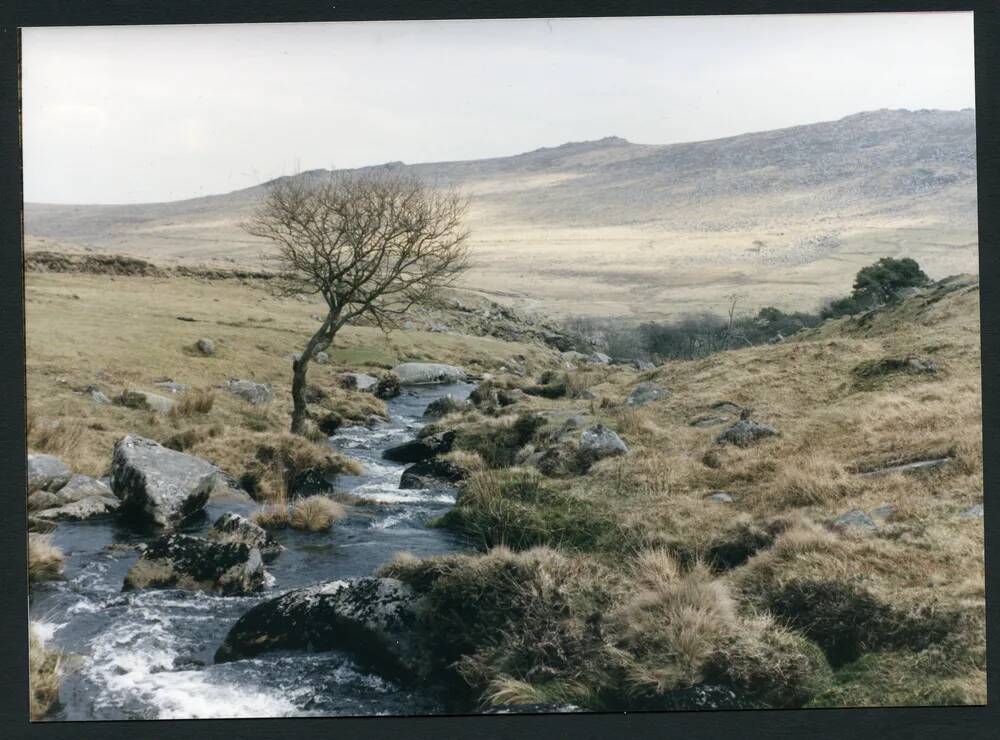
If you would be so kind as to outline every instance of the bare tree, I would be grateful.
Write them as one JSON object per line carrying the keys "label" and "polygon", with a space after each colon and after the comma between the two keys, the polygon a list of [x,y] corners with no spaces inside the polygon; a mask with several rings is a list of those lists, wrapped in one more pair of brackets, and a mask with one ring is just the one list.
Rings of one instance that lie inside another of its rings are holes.
{"label": "bare tree", "polygon": [[270,187],[266,197],[243,227],[249,234],[270,240],[277,250],[267,256],[275,263],[281,276],[274,281],[275,290],[281,295],[308,294],[321,296],[327,307],[327,315],[293,364],[293,410],[291,432],[303,433],[307,413],[305,396],[307,368],[316,353],[329,347],[342,327],[365,317],[386,331],[413,305],[430,301],[439,289],[450,284],[467,265],[467,231],[462,224],[468,202],[454,192],[437,191],[408,176],[381,172],[341,174],[318,180],[303,175],[276,180]]}

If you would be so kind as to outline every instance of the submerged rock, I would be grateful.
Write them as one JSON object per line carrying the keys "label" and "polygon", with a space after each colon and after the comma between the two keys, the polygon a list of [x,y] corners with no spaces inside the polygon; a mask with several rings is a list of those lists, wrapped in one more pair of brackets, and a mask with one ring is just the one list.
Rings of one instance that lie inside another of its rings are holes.
{"label": "submerged rock", "polygon": [[468,471],[460,466],[447,460],[433,458],[416,463],[404,470],[400,481],[399,488],[404,490],[417,489],[431,489],[441,487],[442,484],[454,484],[460,482],[468,476]]}
{"label": "submerged rock", "polygon": [[450,430],[430,435],[421,439],[416,439],[388,449],[381,454],[383,458],[392,461],[402,463],[416,463],[450,451],[455,440],[455,432]]}
{"label": "submerged rock", "polygon": [[284,548],[273,535],[252,521],[234,512],[225,512],[215,522],[212,530],[208,535],[210,539],[227,542],[241,542],[260,551],[262,558],[267,562],[277,557]]}
{"label": "submerged rock", "polygon": [[242,595],[260,591],[266,586],[267,577],[260,551],[243,542],[216,542],[185,534],[173,533],[159,538],[149,545],[127,574],[123,586],[123,591],[148,588],[181,588],[195,590],[214,590],[226,595]]}
{"label": "submerged rock", "polygon": [[656,383],[650,382],[643,382],[638,384],[626,399],[626,405],[634,407],[639,407],[672,395],[670,391]]}
{"label": "submerged rock", "polygon": [[70,480],[72,473],[68,465],[58,458],[47,454],[29,453],[27,457],[27,471],[28,493],[41,490],[48,491],[55,491],[62,487]]}
{"label": "submerged rock", "polygon": [[779,435],[778,431],[769,426],[750,419],[741,419],[724,432],[716,437],[716,444],[732,444],[742,447],[746,447],[761,439]]}
{"label": "submerged rock", "polygon": [[261,384],[250,380],[232,379],[226,383],[226,389],[231,393],[241,399],[253,405],[265,405],[270,403],[273,399],[273,390],[271,384]]}
{"label": "submerged rock", "polygon": [[242,616],[231,629],[215,656],[215,662],[220,663],[250,657],[275,649],[297,649],[317,651],[340,650],[350,651],[367,667],[391,679],[413,679],[426,670],[431,661],[416,637],[415,624],[425,604],[409,587],[396,579],[367,577],[349,581],[335,581],[287,593],[280,597],[261,603]]}
{"label": "submerged rock", "polygon": [[203,459],[166,448],[153,441],[128,434],[115,445],[111,470],[111,488],[120,500],[122,513],[158,526],[167,527],[177,524],[203,508],[221,473],[218,468]]}
{"label": "submerged rock", "polygon": [[437,363],[422,363],[413,362],[409,363],[403,363],[393,368],[393,372],[398,376],[400,384],[407,385],[453,383],[465,381],[467,377],[465,370],[455,366]]}

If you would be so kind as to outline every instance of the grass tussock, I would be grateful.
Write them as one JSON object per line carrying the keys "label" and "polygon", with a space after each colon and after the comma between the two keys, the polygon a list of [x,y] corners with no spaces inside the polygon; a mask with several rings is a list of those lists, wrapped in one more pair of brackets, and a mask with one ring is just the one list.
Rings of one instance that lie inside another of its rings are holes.
{"label": "grass tussock", "polygon": [[38,635],[34,626],[29,625],[29,706],[30,720],[35,721],[43,719],[58,701],[63,669],[63,658],[58,652],[47,649]]}
{"label": "grass tussock", "polygon": [[57,579],[62,575],[64,564],[64,556],[61,550],[52,544],[51,535],[28,533],[28,576],[30,582],[39,582]]}
{"label": "grass tussock", "polygon": [[347,514],[343,505],[325,496],[316,495],[296,500],[290,507],[289,524],[292,528],[309,532],[316,532],[328,530],[333,523],[341,519]]}
{"label": "grass tussock", "polygon": [[214,389],[196,389],[184,393],[173,406],[170,412],[176,418],[187,418],[192,416],[209,414],[214,406],[216,395]]}

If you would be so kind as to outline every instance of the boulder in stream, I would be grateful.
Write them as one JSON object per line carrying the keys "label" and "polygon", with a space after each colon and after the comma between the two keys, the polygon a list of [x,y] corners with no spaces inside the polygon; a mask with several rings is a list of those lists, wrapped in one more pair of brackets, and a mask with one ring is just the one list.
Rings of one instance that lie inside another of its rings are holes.
{"label": "boulder in stream", "polygon": [[70,468],[60,459],[51,455],[36,453],[29,453],[27,457],[27,467],[28,493],[39,491],[56,491],[67,483],[72,475]]}
{"label": "boulder in stream", "polygon": [[348,581],[335,581],[289,592],[277,598],[261,603],[244,614],[231,629],[215,656],[216,664],[251,657],[273,649],[297,649],[317,651],[340,650],[350,651],[368,668],[391,679],[402,680],[415,678],[427,669],[430,659],[417,637],[416,622],[425,604],[409,587],[396,579],[367,577]]}
{"label": "boulder in stream", "polygon": [[120,501],[104,483],[88,476],[74,474],[67,483],[54,492],[40,490],[29,495],[27,502],[29,512],[37,518],[47,520],[85,520],[93,517],[114,513],[120,507]]}
{"label": "boulder in stream", "polygon": [[176,588],[217,591],[224,595],[244,595],[260,591],[264,588],[268,579],[259,550],[242,542],[218,542],[180,533],[172,533],[159,538],[149,545],[127,573],[123,586],[123,591],[147,588]]}
{"label": "boulder in stream", "polygon": [[404,470],[400,481],[399,488],[404,490],[415,489],[432,489],[455,484],[465,479],[469,474],[466,469],[450,461],[437,458],[432,458],[417,463]]}
{"label": "boulder in stream", "polygon": [[213,540],[223,542],[241,542],[260,551],[262,558],[267,562],[277,557],[284,548],[271,533],[249,519],[233,512],[226,512],[216,520],[208,537]]}
{"label": "boulder in stream", "polygon": [[451,430],[430,435],[420,439],[413,440],[385,450],[382,454],[383,458],[394,462],[405,463],[416,463],[450,451],[455,440],[455,432]]}
{"label": "boulder in stream", "polygon": [[111,469],[111,488],[121,501],[121,512],[136,519],[162,527],[173,526],[201,510],[220,477],[221,473],[217,467],[200,458],[166,448],[153,441],[129,434],[115,445]]}

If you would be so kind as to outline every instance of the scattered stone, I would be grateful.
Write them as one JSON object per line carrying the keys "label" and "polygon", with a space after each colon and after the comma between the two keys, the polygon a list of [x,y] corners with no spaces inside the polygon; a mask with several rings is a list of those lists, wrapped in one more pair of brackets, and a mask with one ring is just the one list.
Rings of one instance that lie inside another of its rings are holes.
{"label": "scattered stone", "polygon": [[444,484],[455,484],[468,477],[468,471],[460,466],[450,461],[437,458],[431,458],[417,463],[405,469],[401,477],[399,488],[404,490],[419,489],[431,489],[440,488]]}
{"label": "scattered stone", "polygon": [[639,359],[634,359],[627,362],[638,371],[647,371],[655,369],[656,365],[650,361]]}
{"label": "scattered stone", "polygon": [[213,340],[206,337],[202,337],[197,340],[195,347],[199,353],[205,356],[213,356],[215,353],[215,345]]}
{"label": "scattered stone", "polygon": [[172,393],[177,393],[189,390],[190,386],[182,383],[178,383],[170,380],[168,381],[157,382],[153,384],[161,388],[168,390]]}
{"label": "scattered stone", "polygon": [[313,358],[316,363],[322,365],[329,364],[330,360],[328,353],[324,351],[319,351],[314,354]]}
{"label": "scattered stone", "polygon": [[379,399],[386,400],[397,397],[401,394],[401,385],[399,377],[393,372],[381,374],[376,383],[370,391]]}
{"label": "scattered stone", "polygon": [[284,548],[273,535],[252,521],[234,512],[226,512],[216,520],[209,535],[211,539],[234,542],[241,542],[252,548],[258,549],[264,561],[270,561],[277,557]]}
{"label": "scattered stone", "polygon": [[133,389],[127,389],[119,396],[118,400],[120,404],[129,408],[152,411],[158,413],[169,413],[174,407],[175,401],[160,395],[149,392]]}
{"label": "scattered stone", "polygon": [[688,424],[693,427],[703,428],[723,424],[730,421],[730,417],[706,415],[702,415],[693,419]]}
{"label": "scattered stone", "polygon": [[984,518],[984,508],[982,504],[978,504],[960,512],[959,517],[962,518]]}
{"label": "scattered stone", "polygon": [[584,465],[588,466],[600,460],[610,457],[628,454],[628,448],[617,433],[599,424],[583,431],[580,438],[579,447],[579,455]]}
{"label": "scattered stone", "polygon": [[877,524],[863,511],[859,509],[853,509],[838,517],[833,523],[833,527],[843,532],[850,531],[861,531],[874,530],[878,528]]}
{"label": "scattered stone", "polygon": [[895,373],[912,374],[936,374],[939,370],[938,366],[933,360],[912,356],[908,356],[904,358],[884,358],[877,360],[871,360],[860,363],[853,368],[852,372],[856,377],[864,379],[875,378]]}
{"label": "scattered stone", "polygon": [[425,605],[408,586],[395,579],[366,577],[348,581],[335,581],[304,589],[296,590],[257,605],[241,617],[231,629],[215,655],[215,663],[221,663],[254,656],[273,649],[296,649],[317,651],[340,650],[350,651],[367,668],[389,678],[399,680],[413,679],[424,673],[430,665],[430,657],[418,641],[414,627]]}
{"label": "scattered stone", "polygon": [[650,382],[642,382],[637,385],[629,395],[626,400],[627,405],[633,407],[643,406],[649,403],[668,397],[672,395],[670,391],[656,383]]}
{"label": "scattered stone", "polygon": [[742,447],[746,447],[761,439],[780,435],[775,429],[769,426],[750,419],[741,419],[715,439],[717,444],[732,444]]}
{"label": "scattered stone", "polygon": [[89,391],[91,398],[94,402],[100,405],[110,405],[112,402],[110,398],[100,390],[92,387]]}
{"label": "scattered stone", "polygon": [[594,352],[587,356],[587,361],[592,364],[608,365],[612,362],[611,357],[606,354],[599,352]]}
{"label": "scattered stone", "polygon": [[568,366],[577,365],[588,361],[588,355],[573,350],[561,352],[561,355]]}
{"label": "scattered stone", "polygon": [[271,384],[261,384],[249,380],[237,379],[230,379],[226,385],[226,389],[232,394],[253,405],[265,405],[270,403],[273,399],[273,390]]}
{"label": "scattered stone", "polygon": [[471,404],[467,401],[457,399],[449,394],[435,400],[428,405],[423,415],[426,418],[439,418],[452,413],[456,413],[470,408]]}
{"label": "scattered stone", "polygon": [[394,462],[405,463],[416,463],[450,451],[455,440],[455,432],[450,430],[430,435],[421,439],[412,440],[386,450],[382,454],[383,458]]}
{"label": "scattered stone", "polygon": [[104,483],[88,476],[74,474],[67,483],[55,492],[43,491],[36,491],[29,496],[27,502],[29,512],[33,512],[37,518],[48,520],[85,520],[93,517],[111,514],[118,510],[121,502]]}
{"label": "scattered stone", "polygon": [[705,499],[712,502],[724,504],[734,503],[734,498],[728,492],[722,491],[717,491],[706,495]]}
{"label": "scattered stone", "polygon": [[246,595],[263,590],[268,579],[259,550],[242,542],[216,542],[186,534],[170,533],[152,542],[128,572],[123,585],[123,591],[148,588],[177,588],[218,591],[223,595]]}
{"label": "scattered stone", "polygon": [[400,385],[411,385],[434,384],[464,382],[467,378],[467,373],[461,368],[447,364],[410,362],[401,364],[393,368],[393,372],[398,376]]}
{"label": "scattered stone", "polygon": [[55,491],[67,484],[72,476],[72,470],[61,460],[51,455],[38,453],[29,453],[27,457],[27,471],[28,493],[41,490],[48,491]]}
{"label": "scattered stone", "polygon": [[880,520],[884,522],[889,520],[895,515],[896,511],[892,505],[886,504],[872,510],[871,514],[872,518]]}
{"label": "scattered stone", "polygon": [[940,468],[952,462],[952,458],[946,457],[934,459],[919,461],[858,473],[858,477],[876,477],[898,473],[908,474],[925,472]]}
{"label": "scattered stone", "polygon": [[121,501],[121,512],[136,519],[163,527],[170,527],[188,518],[203,508],[221,473],[218,468],[203,459],[166,448],[153,441],[128,434],[115,445],[111,469],[111,488]]}

